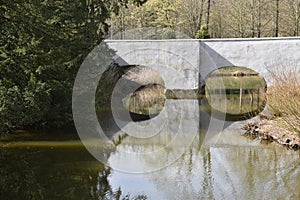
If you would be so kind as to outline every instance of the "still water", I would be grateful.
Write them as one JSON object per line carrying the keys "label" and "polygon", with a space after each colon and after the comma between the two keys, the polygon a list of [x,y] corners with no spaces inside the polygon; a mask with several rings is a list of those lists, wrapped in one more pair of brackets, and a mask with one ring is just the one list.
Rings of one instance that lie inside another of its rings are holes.
{"label": "still water", "polygon": [[[300,193],[298,187],[300,183],[300,151],[289,150],[277,144],[263,144],[256,140],[252,140],[241,135],[240,128],[228,125],[226,130],[211,137],[218,138],[214,142],[203,145],[203,139],[206,134],[204,130],[199,131],[192,143],[176,161],[161,169],[148,173],[134,174],[124,172],[107,167],[90,155],[78,138],[74,130],[43,132],[27,132],[1,137],[0,158],[0,199],[146,199],[290,199],[299,199]],[[158,146],[164,145],[164,140],[147,140],[139,141],[134,137],[128,136],[120,139],[115,150],[111,152],[106,152],[109,156],[109,163],[116,166],[129,166],[134,169],[147,169],[156,166],[158,162],[163,162],[160,158],[151,159],[147,156],[133,159],[127,155],[138,151],[146,152]],[[178,153],[178,149],[184,148],[179,144],[175,144],[162,153],[162,159],[167,159]]]}
{"label": "still water", "polygon": [[[300,199],[300,151],[294,151],[273,143],[265,144],[257,140],[253,140],[243,136],[241,128],[246,121],[231,123],[235,121],[252,117],[251,112],[258,113],[264,108],[264,100],[251,90],[255,91],[262,86],[249,86],[248,81],[243,81],[248,84],[243,86],[241,92],[237,94],[225,91],[227,102],[223,101],[222,91],[212,87],[209,94],[212,99],[192,100],[165,100],[163,111],[153,118],[155,125],[153,129],[142,128],[136,134],[124,132],[122,126],[127,127],[135,123],[145,126],[149,125],[147,121],[141,122],[126,122],[119,127],[112,113],[107,109],[98,112],[98,120],[107,138],[114,142],[115,148],[107,149],[104,141],[98,140],[85,141],[85,144],[97,147],[96,152],[107,159],[106,166],[90,154],[79,138],[75,129],[51,131],[21,132],[0,137],[0,199],[104,199],[152,199],[156,200],[193,199]],[[228,110],[225,116],[221,114],[225,103]],[[159,130],[155,130],[159,125],[163,125]],[[237,85],[241,85],[240,79]]]}

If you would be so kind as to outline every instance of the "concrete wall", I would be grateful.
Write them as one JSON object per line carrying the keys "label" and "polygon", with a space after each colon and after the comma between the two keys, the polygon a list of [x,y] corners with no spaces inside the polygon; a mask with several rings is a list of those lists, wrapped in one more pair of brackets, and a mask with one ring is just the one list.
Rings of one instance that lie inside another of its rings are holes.
{"label": "concrete wall", "polygon": [[198,88],[198,80],[199,58],[200,52],[199,45],[199,41],[195,40],[188,40],[150,41],[107,41],[108,46],[117,51],[118,58],[116,58],[120,64],[126,65],[127,64],[138,64],[151,67],[159,72],[164,80],[167,88],[171,89],[178,88],[183,89],[194,88]]}
{"label": "concrete wall", "polygon": [[138,64],[151,67],[159,72],[165,81],[167,88],[172,89],[176,88],[185,89],[197,88],[199,83],[201,84],[206,76],[215,69],[226,66],[238,66],[247,67],[260,73],[266,80],[268,85],[272,84],[268,69],[279,66],[285,68],[300,67],[300,37],[297,38],[273,38],[251,39],[224,39],[202,40],[157,40],[153,41],[149,40],[131,40],[127,41],[121,40],[107,40],[106,42],[110,48],[115,49],[117,54],[116,60],[122,65],[131,64]]}

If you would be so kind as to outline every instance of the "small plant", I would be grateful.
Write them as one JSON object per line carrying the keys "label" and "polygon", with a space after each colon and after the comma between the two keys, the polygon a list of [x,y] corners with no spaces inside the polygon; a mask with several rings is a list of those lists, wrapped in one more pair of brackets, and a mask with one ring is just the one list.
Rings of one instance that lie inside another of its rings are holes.
{"label": "small plant", "polygon": [[202,25],[200,29],[201,30],[198,30],[195,36],[196,39],[208,39],[210,38],[209,31],[207,25]]}

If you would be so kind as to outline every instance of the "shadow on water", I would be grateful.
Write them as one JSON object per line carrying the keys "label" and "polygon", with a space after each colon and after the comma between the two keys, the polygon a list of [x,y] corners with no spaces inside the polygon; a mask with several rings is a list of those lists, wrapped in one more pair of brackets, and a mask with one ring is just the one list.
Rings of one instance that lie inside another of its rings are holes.
{"label": "shadow on water", "polygon": [[1,163],[0,170],[1,177],[0,184],[0,198],[3,199],[118,199],[121,194],[120,189],[113,190],[109,184],[107,179],[111,172],[111,169],[96,161],[82,146],[72,146],[68,147],[64,146],[57,148],[49,146],[45,147],[15,147],[1,148],[0,153],[0,159]]}

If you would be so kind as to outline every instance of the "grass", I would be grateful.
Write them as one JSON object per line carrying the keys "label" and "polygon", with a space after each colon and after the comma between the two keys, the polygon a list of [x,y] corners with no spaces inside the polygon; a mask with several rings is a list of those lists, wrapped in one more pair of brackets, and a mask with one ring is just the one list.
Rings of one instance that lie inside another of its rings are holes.
{"label": "grass", "polygon": [[241,77],[225,76],[223,77],[209,77],[206,81],[207,89],[211,89],[209,90],[216,89],[224,88],[229,89],[237,89],[241,88],[246,89],[257,89],[259,88],[264,89],[266,85],[265,81],[264,80],[261,76]]}
{"label": "grass", "polygon": [[271,113],[277,118],[275,119],[279,125],[293,132],[294,132],[300,136],[300,69],[295,67],[288,71],[283,67],[278,67],[278,68],[270,70],[269,71],[272,77],[272,82],[273,80],[272,86],[269,87],[267,93],[268,103]]}

